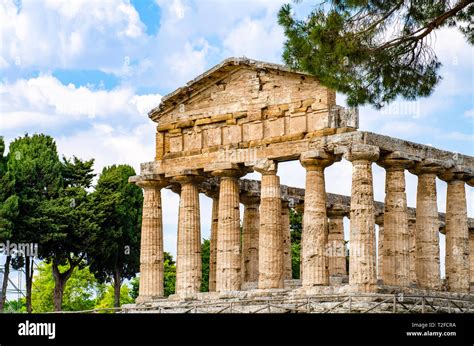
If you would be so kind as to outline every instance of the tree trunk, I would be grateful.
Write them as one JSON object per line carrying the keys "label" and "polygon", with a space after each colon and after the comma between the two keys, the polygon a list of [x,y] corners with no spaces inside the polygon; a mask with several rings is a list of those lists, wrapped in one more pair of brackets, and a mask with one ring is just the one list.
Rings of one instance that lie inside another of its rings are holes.
{"label": "tree trunk", "polygon": [[121,276],[120,269],[116,268],[114,274],[114,279],[113,277],[114,283],[114,307],[120,307],[120,295],[121,283],[122,281]]}
{"label": "tree trunk", "polygon": [[6,258],[4,269],[3,279],[1,292],[0,303],[0,311],[1,313],[4,309],[5,303],[6,303],[6,299],[8,283],[10,268],[11,257],[9,254]]}
{"label": "tree trunk", "polygon": [[31,299],[32,286],[33,272],[33,261],[31,257],[29,256],[25,256],[25,270],[26,292],[26,304],[27,312],[30,313],[32,312]]}
{"label": "tree trunk", "polygon": [[69,278],[70,278],[75,267],[70,264],[70,268],[66,271],[62,273],[59,270],[59,264],[53,261],[52,270],[53,277],[55,282],[53,299],[55,311],[62,311],[62,306],[64,290],[67,282]]}

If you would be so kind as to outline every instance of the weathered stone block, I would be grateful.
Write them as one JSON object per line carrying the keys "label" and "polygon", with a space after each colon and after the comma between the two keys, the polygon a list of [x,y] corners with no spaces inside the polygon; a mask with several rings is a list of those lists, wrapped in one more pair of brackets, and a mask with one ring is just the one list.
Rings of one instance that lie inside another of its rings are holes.
{"label": "weathered stone block", "polygon": [[232,144],[239,143],[242,139],[242,130],[241,126],[237,125],[233,125],[231,126],[227,126],[223,127],[223,143],[224,145],[228,144]]}
{"label": "weathered stone block", "polygon": [[193,131],[188,132],[183,134],[184,150],[192,150],[201,149],[202,147],[202,133],[194,131]]}
{"label": "weathered stone block", "polygon": [[248,141],[259,140],[263,138],[263,123],[260,121],[257,122],[247,123],[243,125],[243,129],[244,141]]}
{"label": "weathered stone block", "polygon": [[308,132],[314,131],[329,127],[329,119],[327,113],[308,113],[307,116],[307,120]]}
{"label": "weathered stone block", "polygon": [[218,127],[216,128],[212,128],[205,130],[203,135],[204,139],[204,147],[207,147],[218,146],[222,144],[221,131],[222,127]]}
{"label": "weathered stone block", "polygon": [[289,127],[287,132],[290,134],[305,132],[307,131],[306,116],[299,116],[295,117],[289,117]]}
{"label": "weathered stone block", "polygon": [[183,144],[182,135],[170,135],[169,140],[169,146],[170,146],[169,150],[171,153],[175,152],[179,152],[183,150]]}
{"label": "weathered stone block", "polygon": [[273,119],[265,120],[263,124],[264,124],[264,138],[279,137],[285,135],[285,127],[284,118],[275,118],[277,119]]}

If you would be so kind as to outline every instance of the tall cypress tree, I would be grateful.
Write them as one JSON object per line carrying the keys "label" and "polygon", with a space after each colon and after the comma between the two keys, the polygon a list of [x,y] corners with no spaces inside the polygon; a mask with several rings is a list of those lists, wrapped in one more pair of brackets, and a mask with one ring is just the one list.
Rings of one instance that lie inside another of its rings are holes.
{"label": "tall cypress tree", "polygon": [[99,281],[112,281],[114,286],[114,306],[118,307],[120,303],[120,288],[123,280],[133,278],[139,270],[139,256],[141,221],[141,214],[143,199],[141,188],[128,183],[128,178],[136,173],[129,165],[114,165],[103,169],[93,195],[95,213],[98,217],[99,227],[94,235],[93,245],[90,249],[88,256],[91,270]]}

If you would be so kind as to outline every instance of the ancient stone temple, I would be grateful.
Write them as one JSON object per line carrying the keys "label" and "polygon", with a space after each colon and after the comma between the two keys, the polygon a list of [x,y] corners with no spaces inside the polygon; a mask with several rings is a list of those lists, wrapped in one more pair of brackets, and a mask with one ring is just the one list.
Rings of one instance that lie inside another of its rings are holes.
{"label": "ancient stone temple", "polygon": [[[213,300],[228,297],[258,297],[271,292],[279,292],[289,297],[303,297],[318,294],[397,292],[440,292],[469,296],[470,284],[474,277],[474,222],[467,217],[466,184],[474,187],[474,158],[464,155],[377,134],[358,130],[358,110],[336,106],[335,92],[321,85],[315,77],[278,65],[241,58],[230,58],[163,98],[160,105],[148,113],[156,125],[156,155],[154,161],[141,164],[141,173],[129,180],[144,189],[139,303],[163,301],[163,233],[161,189],[169,188],[180,196],[177,236],[176,294],[166,300],[201,299]],[[210,293],[199,293],[201,282],[201,232],[199,196],[201,192],[213,200],[209,283]],[[342,159],[352,162],[352,196],[333,195],[325,191],[325,168]],[[302,214],[301,280],[292,280],[289,207]],[[306,171],[305,190],[281,185],[278,174],[279,162],[298,160]],[[374,202],[372,171],[374,163],[386,169],[385,201]],[[418,176],[417,208],[408,208],[405,187],[406,170]],[[446,214],[437,211],[436,177],[447,182]],[[446,235],[446,279],[441,281],[440,272],[439,231]],[[343,217],[350,218],[349,245],[346,249]],[[248,172],[259,172],[261,181],[242,179]],[[241,204],[243,208],[243,220],[239,220]]]}

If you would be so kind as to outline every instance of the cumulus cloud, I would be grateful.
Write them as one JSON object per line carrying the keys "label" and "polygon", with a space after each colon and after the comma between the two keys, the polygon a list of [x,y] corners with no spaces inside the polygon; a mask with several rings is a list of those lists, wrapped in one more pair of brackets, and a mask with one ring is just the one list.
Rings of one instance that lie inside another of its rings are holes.
{"label": "cumulus cloud", "polygon": [[[126,50],[138,52],[144,43],[144,27],[135,8],[127,1],[80,1],[69,2],[49,0],[45,2],[33,1],[23,1],[20,7],[10,0],[5,0],[0,5],[0,40],[2,41],[1,62],[0,66],[21,68],[36,67],[57,68],[86,67],[103,68],[120,64]],[[111,56],[108,49],[114,46],[115,54]]]}

